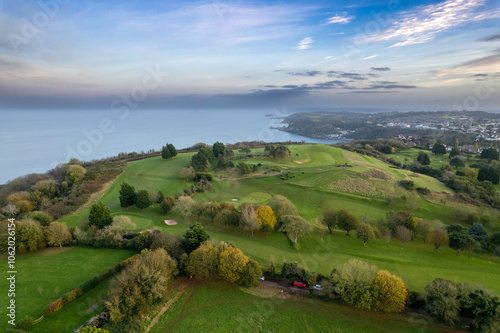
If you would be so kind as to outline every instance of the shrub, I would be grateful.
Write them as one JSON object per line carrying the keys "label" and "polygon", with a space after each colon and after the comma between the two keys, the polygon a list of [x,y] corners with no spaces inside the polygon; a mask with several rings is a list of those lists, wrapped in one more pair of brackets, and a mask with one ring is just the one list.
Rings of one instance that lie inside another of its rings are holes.
{"label": "shrub", "polygon": [[43,226],[48,226],[53,220],[52,216],[44,212],[38,211],[39,212],[34,212],[31,214],[31,218],[36,221],[37,221]]}
{"label": "shrub", "polygon": [[35,321],[30,317],[26,317],[20,321],[16,324],[16,328],[22,330],[29,330],[35,323]]}
{"label": "shrub", "polygon": [[407,302],[407,306],[414,309],[423,309],[425,306],[425,300],[422,294],[414,291],[410,291],[408,297]]}
{"label": "shrub", "polygon": [[83,294],[81,293],[83,293],[81,288],[76,288],[68,293],[66,300],[65,298],[65,303],[68,303],[73,301],[77,298]]}
{"label": "shrub", "polygon": [[427,195],[431,193],[431,192],[428,188],[424,187],[418,187],[417,190],[420,194],[425,195]]}
{"label": "shrub", "polygon": [[93,327],[87,326],[86,326],[82,328],[77,332],[80,333],[108,333],[111,331],[102,328],[98,328],[94,326]]}
{"label": "shrub", "polygon": [[282,267],[281,276],[285,278],[294,278],[302,280],[305,276],[305,270],[300,264],[296,262],[292,262],[290,263],[284,262]]}
{"label": "shrub", "polygon": [[84,293],[92,289],[98,285],[100,281],[99,281],[98,277],[93,277],[89,279],[81,284],[80,287],[81,288],[83,293]]}
{"label": "shrub", "polygon": [[58,311],[66,304],[62,298],[59,298],[53,302],[46,307],[44,311],[44,316],[49,316]]}
{"label": "shrub", "polygon": [[410,180],[400,180],[398,184],[405,189],[409,191],[412,191],[414,188],[414,182]]}
{"label": "shrub", "polygon": [[199,181],[204,177],[209,181],[213,181],[213,175],[212,173],[204,172],[196,172],[195,175],[194,181]]}

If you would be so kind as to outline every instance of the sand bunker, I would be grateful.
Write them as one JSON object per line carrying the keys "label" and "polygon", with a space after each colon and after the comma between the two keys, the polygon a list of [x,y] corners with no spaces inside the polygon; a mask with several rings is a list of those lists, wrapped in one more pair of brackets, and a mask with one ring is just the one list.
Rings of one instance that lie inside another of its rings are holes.
{"label": "sand bunker", "polygon": [[177,225],[178,223],[177,221],[173,220],[164,220],[165,224],[170,225]]}

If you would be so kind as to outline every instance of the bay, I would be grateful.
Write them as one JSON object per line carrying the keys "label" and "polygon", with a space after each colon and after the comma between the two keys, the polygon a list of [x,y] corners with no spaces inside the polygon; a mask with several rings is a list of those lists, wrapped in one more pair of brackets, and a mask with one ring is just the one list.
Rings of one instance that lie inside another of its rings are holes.
{"label": "bay", "polygon": [[158,150],[167,143],[171,143],[178,148],[185,148],[199,142],[211,144],[216,141],[227,143],[235,143],[241,141],[302,141],[320,143],[334,143],[339,141],[309,138],[269,128],[273,126],[281,126],[282,118],[292,114],[285,109],[260,109],[186,110],[132,110],[116,113],[109,110],[0,110],[0,155],[2,159],[0,163],[0,185],[25,174],[46,172],[59,164],[68,162],[72,157],[85,161],[113,156],[121,152],[146,151],[152,148]]}

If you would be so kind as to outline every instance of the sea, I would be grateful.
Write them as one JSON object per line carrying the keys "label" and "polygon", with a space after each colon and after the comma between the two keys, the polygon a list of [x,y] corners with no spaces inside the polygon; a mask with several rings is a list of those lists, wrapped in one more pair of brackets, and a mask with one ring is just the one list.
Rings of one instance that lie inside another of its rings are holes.
{"label": "sea", "polygon": [[139,152],[151,149],[160,150],[163,145],[170,142],[177,148],[186,148],[200,142],[211,144],[217,141],[225,143],[234,143],[242,141],[264,141],[268,142],[287,141],[302,141],[318,143],[335,143],[339,141],[309,138],[270,128],[283,126],[282,122],[283,118],[297,111],[290,112],[285,109],[256,109],[188,110],[135,110],[131,109],[109,110],[0,110],[0,185],[18,177],[33,173],[43,173],[73,158],[86,161],[114,156],[121,152]]}

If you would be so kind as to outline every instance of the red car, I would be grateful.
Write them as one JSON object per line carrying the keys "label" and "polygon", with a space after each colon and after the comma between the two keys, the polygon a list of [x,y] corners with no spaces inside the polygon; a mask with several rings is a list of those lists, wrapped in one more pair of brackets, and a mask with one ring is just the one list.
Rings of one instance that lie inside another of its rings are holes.
{"label": "red car", "polygon": [[306,287],[306,283],[299,281],[295,280],[293,284],[294,286],[299,287]]}

